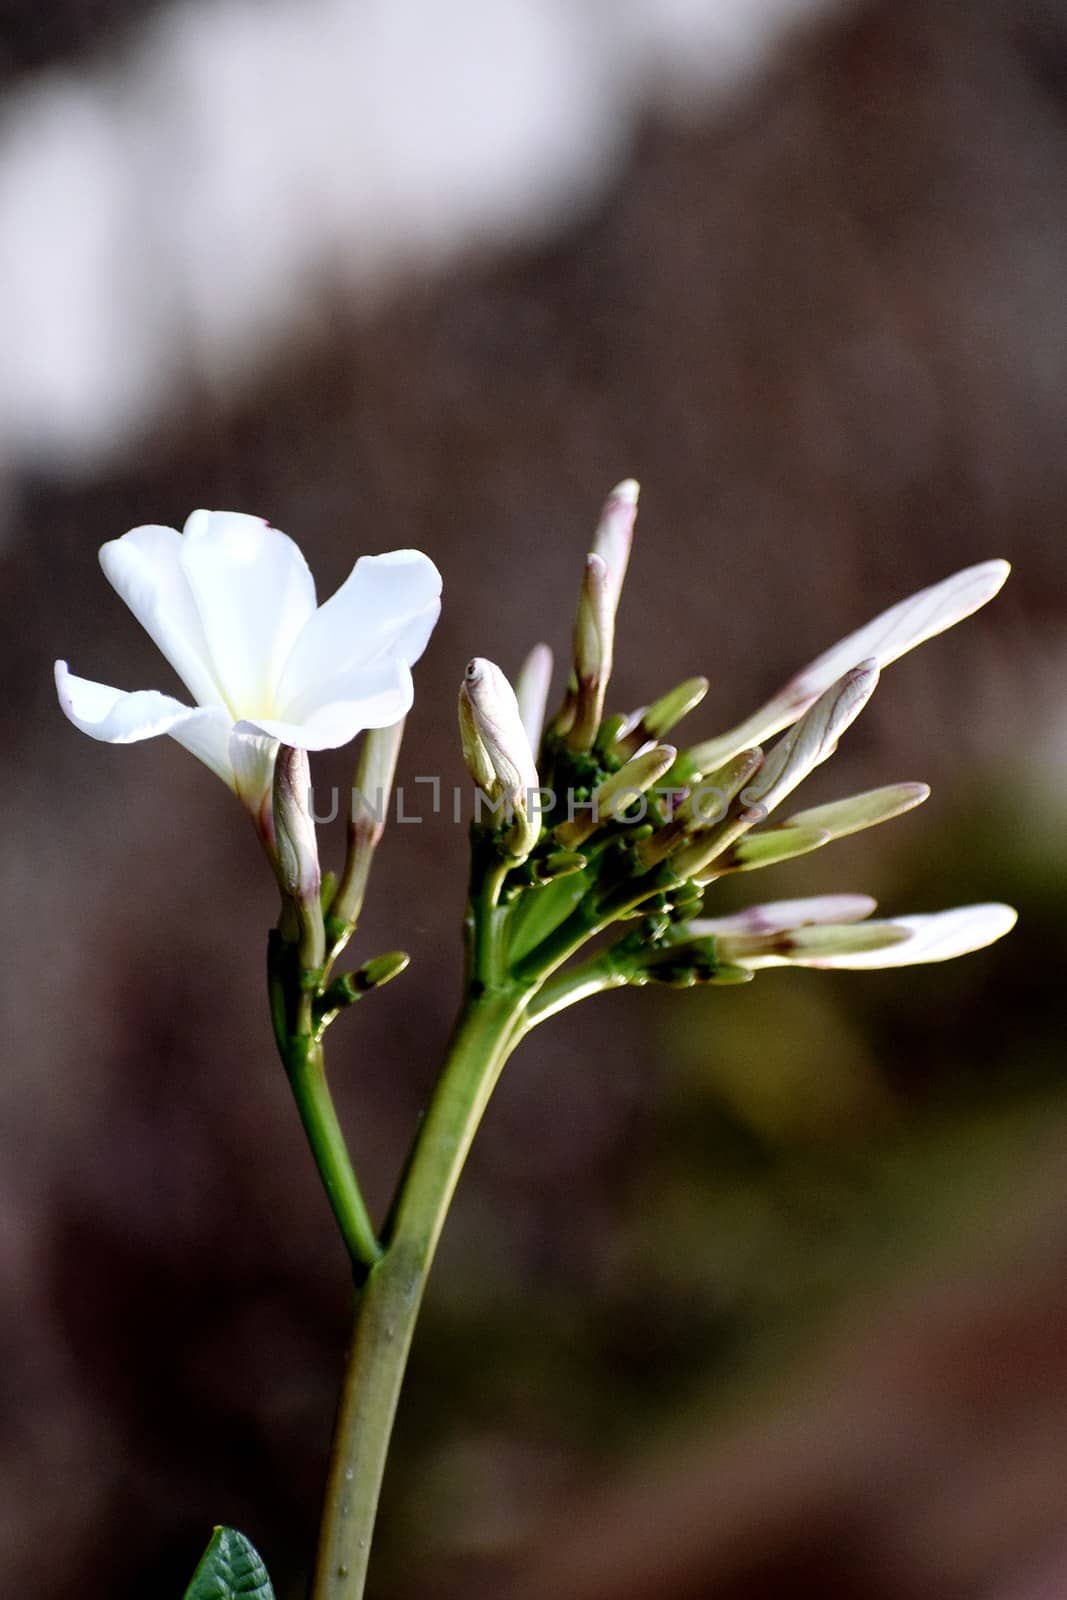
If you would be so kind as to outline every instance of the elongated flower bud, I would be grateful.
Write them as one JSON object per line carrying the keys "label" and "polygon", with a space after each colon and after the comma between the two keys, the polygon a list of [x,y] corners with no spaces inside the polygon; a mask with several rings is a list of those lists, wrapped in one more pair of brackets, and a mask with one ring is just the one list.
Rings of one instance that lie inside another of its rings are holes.
{"label": "elongated flower bud", "polygon": [[676,758],[677,751],[669,745],[657,745],[639,752],[607,779],[595,791],[586,810],[556,828],[555,838],[562,849],[571,850],[580,845],[594,833],[602,821],[616,819],[627,806],[642,795],[668,771]]}
{"label": "elongated flower bud", "polygon": [[[273,862],[286,909],[281,926],[284,936],[299,944],[301,966],[307,970],[318,969],[325,959],[325,935],[320,897],[321,877],[315,829],[310,806],[310,768],[306,751],[282,744],[279,748],[274,769],[272,806],[274,829]],[[286,932],[286,918],[293,919],[294,931]]]}
{"label": "elongated flower bud", "polygon": [[570,705],[566,706],[567,744],[571,750],[582,751],[590,749],[602,718],[606,691],[612,672],[615,620],[630,553],[639,492],[635,479],[619,483],[605,502],[591,551],[587,558],[579,604],[574,643],[575,685],[572,718]]}
{"label": "elongated flower bud", "polygon": [[863,970],[939,962],[977,951],[997,941],[1014,927],[1018,914],[1012,907],[996,902],[954,908],[936,913],[895,917],[890,925],[904,931],[908,936],[906,940],[883,950],[821,950],[810,948],[793,955],[792,963],[806,966]]}
{"label": "elongated flower bud", "polygon": [[691,878],[699,884],[709,883],[721,874],[721,862],[725,852],[759,820],[761,814],[753,809],[743,809],[727,817],[715,827],[697,831],[670,859],[671,866],[679,878]]}
{"label": "elongated flower bud", "polygon": [[968,567],[896,604],[829,649],[794,676],[770,701],[732,730],[698,746],[689,754],[697,768],[718,765],[736,750],[760,742],[796,722],[808,707],[848,670],[864,660],[873,659],[880,669],[977,611],[997,594],[1011,571],[1007,561],[993,560]]}
{"label": "elongated flower bud", "polygon": [[574,720],[567,738],[568,747],[575,750],[586,750],[591,747],[601,720],[606,692],[613,664],[614,610],[611,579],[608,566],[601,556],[592,553],[587,557],[575,629],[574,654],[576,686]]}
{"label": "elongated flower bud", "polygon": [[310,809],[310,768],[307,752],[281,744],[275,763],[273,785],[273,809],[277,872],[283,892],[301,904],[318,903],[321,884],[321,876],[315,828]]}
{"label": "elongated flower bud", "polygon": [[830,894],[761,904],[718,918],[702,918],[689,923],[689,931],[694,937],[739,933],[777,933],[805,926],[832,923],[842,924],[861,921],[872,915],[878,905],[872,897],[861,894]]}
{"label": "elongated flower bud", "polygon": [[677,724],[703,701],[709,689],[709,680],[701,675],[686,680],[651,704],[644,712],[639,727],[642,734],[647,738],[661,739],[672,730]]}
{"label": "elongated flower bud", "polygon": [[931,792],[925,784],[911,783],[886,787],[795,813],[776,826],[762,829],[738,841],[720,865],[723,872],[747,871],[781,862],[809,852],[837,839],[879,824],[906,812],[924,801]]}
{"label": "elongated flower bud", "polygon": [[616,614],[629,560],[639,497],[639,485],[635,479],[627,479],[616,485],[607,498],[601,513],[592,548],[593,552],[603,559],[608,571],[612,615]]}
{"label": "elongated flower bud", "polygon": [[754,870],[782,863],[821,848],[830,842],[833,837],[829,830],[806,826],[783,826],[755,831],[738,840],[716,865],[716,875]]}
{"label": "elongated flower bud", "polygon": [[804,926],[790,930],[759,933],[730,933],[719,936],[717,943],[718,953],[725,962],[752,967],[795,964],[812,965],[875,955],[874,965],[882,964],[876,955],[908,942],[912,936],[908,928],[892,922],[861,921],[854,923]]}
{"label": "elongated flower bud", "polygon": [[784,826],[808,826],[827,830],[834,840],[874,826],[903,814],[925,801],[931,795],[928,785],[921,783],[904,783],[873,790],[799,812],[788,818]]}
{"label": "elongated flower bud", "polygon": [[770,812],[815,768],[833,754],[841,735],[857,717],[876,687],[879,675],[876,661],[869,660],[852,669],[830,687],[768,754],[755,781],[746,788],[743,798],[747,804],[762,806],[765,814]]}
{"label": "elongated flower bud", "polygon": [[486,658],[474,658],[468,665],[460,691],[459,718],[464,759],[475,782],[491,802],[504,802],[512,826],[506,841],[511,854],[524,859],[538,838],[539,822],[532,812],[539,790],[538,773],[514,691],[501,669]]}
{"label": "elongated flower bud", "polygon": [[667,825],[642,842],[638,848],[638,863],[646,869],[669,856],[679,876],[690,876],[699,864],[706,864],[761,818],[763,813],[733,804],[758,770],[763,759],[762,749],[743,750],[689,791]]}
{"label": "elongated flower bud", "polygon": [[544,726],[546,708],[553,668],[553,654],[548,645],[542,643],[533,647],[520,669],[515,688],[520,715],[532,751],[536,752],[539,746]]}
{"label": "elongated flower bud", "polygon": [[384,832],[405,725],[404,718],[393,725],[364,732],[354,781],[347,827],[347,854],[342,878],[329,909],[331,928],[336,930],[336,938],[343,943],[358,921],[364,901],[374,854]]}

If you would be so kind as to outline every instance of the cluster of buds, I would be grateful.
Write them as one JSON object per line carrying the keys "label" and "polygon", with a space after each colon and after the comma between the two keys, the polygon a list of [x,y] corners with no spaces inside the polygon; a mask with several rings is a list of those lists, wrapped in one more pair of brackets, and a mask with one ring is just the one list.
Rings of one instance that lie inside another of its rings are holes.
{"label": "cluster of buds", "polygon": [[783,803],[812,771],[828,759],[873,694],[884,666],[977,610],[997,593],[1009,572],[1007,562],[989,561],[970,567],[894,606],[805,667],[759,710],[727,733],[683,747],[673,730],[707,695],[708,679],[694,676],[651,703],[625,714],[604,714],[613,658],[615,621],[636,520],[639,486],[629,479],[613,490],[604,507],[581,582],[570,679],[559,711],[545,721],[553,660],[546,644],[532,650],[513,689],[499,667],[481,658],[470,663],[460,694],[460,722],[467,769],[497,812],[474,826],[498,854],[502,902],[512,907],[511,945],[516,970],[545,974],[564,964],[591,936],[618,922],[631,923],[596,961],[597,987],[657,981],[680,985],[745,981],[763,966],[872,967],[941,960],[979,948],[1006,933],[1016,918],[1009,906],[981,905],[923,917],[872,920],[873,900],[839,895],[759,906],[718,922],[705,916],[705,896],[716,879],[780,863],[902,814],[928,798],[925,783],[899,783],[782,816]]}

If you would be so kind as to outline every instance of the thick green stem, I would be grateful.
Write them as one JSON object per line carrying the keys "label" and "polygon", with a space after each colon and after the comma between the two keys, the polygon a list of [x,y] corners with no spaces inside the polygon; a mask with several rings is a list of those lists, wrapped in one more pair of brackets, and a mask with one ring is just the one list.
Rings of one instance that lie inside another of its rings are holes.
{"label": "thick green stem", "polygon": [[384,1256],[373,1266],[360,1296],[334,1438],[312,1600],[359,1600],[364,1591],[372,1533],[396,1406],[426,1280],[453,1194],[475,1133],[500,1072],[515,1041],[530,987],[507,982],[489,988],[476,976],[454,1032],[446,1062],[417,1139],[394,1213]]}

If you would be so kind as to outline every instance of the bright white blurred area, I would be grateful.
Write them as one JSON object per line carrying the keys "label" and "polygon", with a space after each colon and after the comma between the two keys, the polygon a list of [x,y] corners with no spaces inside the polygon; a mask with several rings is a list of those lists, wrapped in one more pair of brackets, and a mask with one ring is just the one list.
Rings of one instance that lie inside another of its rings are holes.
{"label": "bright white blurred area", "polygon": [[748,84],[803,25],[846,0],[453,0],[447,7],[390,0],[184,0],[146,20],[103,63],[28,78],[8,96],[0,122],[0,466],[92,473],[189,401],[194,385],[221,395],[241,386],[326,303],[370,307],[407,276],[438,270],[463,253],[545,238],[591,204],[618,171],[643,115],[703,116]]}

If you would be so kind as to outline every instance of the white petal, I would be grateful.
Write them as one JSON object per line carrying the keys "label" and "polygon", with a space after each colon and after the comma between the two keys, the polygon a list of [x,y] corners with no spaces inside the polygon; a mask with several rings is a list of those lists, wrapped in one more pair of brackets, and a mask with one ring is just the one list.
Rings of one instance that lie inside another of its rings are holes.
{"label": "white petal", "polygon": [[233,777],[226,748],[232,721],[222,707],[191,708],[165,694],[154,691],[127,692],[70,674],[65,661],[55,664],[55,682],[60,705],[67,717],[82,731],[99,740],[117,744],[132,743],[167,733],[198,757],[232,788]]}
{"label": "white petal", "polygon": [[292,540],[259,518],[236,513],[197,511],[186,521],[182,543],[181,563],[197,604],[216,677],[235,721],[275,711],[274,693],[285,662],[299,634],[315,610],[315,584],[301,552]]}
{"label": "white petal", "polygon": [[849,923],[861,921],[873,914],[877,907],[876,901],[869,896],[858,894],[829,895],[796,899],[753,906],[732,915],[716,919],[698,919],[688,925],[693,936],[714,935],[724,933],[778,933],[805,926],[827,923]]}
{"label": "white petal", "polygon": [[315,706],[299,719],[257,717],[249,720],[270,737],[295,747],[311,751],[338,747],[348,743],[362,730],[391,726],[405,716],[413,703],[413,685],[410,670],[402,660],[387,660],[348,675],[357,682],[336,681],[324,687],[322,703]]}
{"label": "white petal", "polygon": [[[390,658],[411,666],[421,656],[440,612],[441,576],[431,560],[416,550],[401,550],[377,556],[360,558],[346,582],[318,610],[302,630],[285,664],[277,694],[277,711],[285,720],[300,721],[333,698],[358,700],[366,696],[365,671]],[[336,692],[342,682],[347,687],[343,697]],[[405,706],[392,720],[404,714]]]}
{"label": "white petal", "polygon": [[99,552],[100,563],[107,578],[181,678],[198,705],[222,704],[224,698],[214,672],[201,618],[181,564],[182,537],[175,528],[145,524],[104,545]]}
{"label": "white petal", "polygon": [[231,788],[236,787],[229,751],[233,721],[228,711],[220,706],[200,709],[169,730],[170,737],[199,759]]}
{"label": "white petal", "polygon": [[948,960],[986,947],[1010,932],[1017,919],[1017,912],[1008,905],[988,903],[956,908],[938,913],[893,918],[893,925],[909,930],[911,937],[905,942],[882,951],[874,951],[799,961],[794,957],[791,963],[829,968],[866,969],[896,967]]}
{"label": "white petal", "polygon": [[234,786],[239,797],[260,824],[267,824],[269,817],[268,801],[271,795],[278,741],[264,734],[248,723],[242,722],[231,728],[228,743],[228,758],[234,774]]}
{"label": "white petal", "polygon": [[970,615],[997,595],[1010,572],[1010,564],[1002,560],[992,560],[967,568],[893,606],[810,663],[756,713],[730,732],[701,744],[691,753],[698,766],[708,772],[742,748],[757,744],[795,722],[827,687],[858,663],[872,657],[881,668]]}

